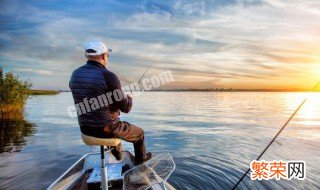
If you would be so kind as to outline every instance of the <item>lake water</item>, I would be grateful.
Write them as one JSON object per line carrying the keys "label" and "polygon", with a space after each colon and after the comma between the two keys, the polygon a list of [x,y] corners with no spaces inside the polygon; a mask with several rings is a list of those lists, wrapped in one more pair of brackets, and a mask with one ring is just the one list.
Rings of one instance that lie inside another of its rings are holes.
{"label": "lake water", "polygon": [[[155,154],[170,152],[176,163],[176,169],[168,181],[178,189],[231,189],[236,182],[248,167],[250,162],[255,159],[306,96],[311,96],[297,115],[261,159],[268,160],[305,160],[307,168],[306,178],[304,181],[292,180],[251,181],[247,176],[240,185],[238,189],[320,189],[320,94],[264,92],[145,92],[140,96],[135,98],[134,107],[130,114],[123,114],[122,119],[133,123],[143,128],[146,133],[147,149]],[[5,152],[0,155],[0,189],[45,189],[82,155],[91,151],[89,147],[83,144],[76,118],[70,118],[67,113],[67,106],[72,105],[73,101],[70,92],[52,96],[35,96],[28,100],[25,111],[25,121],[35,124],[33,135],[24,137],[22,142],[10,142],[8,146],[19,147],[16,152]],[[133,150],[132,145],[128,143],[123,143],[124,149]],[[5,150],[15,151],[13,148]],[[99,151],[98,147],[95,151]]]}

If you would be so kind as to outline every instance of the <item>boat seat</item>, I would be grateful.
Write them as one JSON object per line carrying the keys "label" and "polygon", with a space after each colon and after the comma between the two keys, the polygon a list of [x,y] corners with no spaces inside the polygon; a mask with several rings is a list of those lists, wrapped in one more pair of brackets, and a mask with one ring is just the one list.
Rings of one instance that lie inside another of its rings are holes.
{"label": "boat seat", "polygon": [[99,138],[90,136],[83,134],[81,134],[82,139],[85,144],[91,146],[100,146],[101,160],[101,189],[104,190],[108,190],[108,180],[107,169],[105,159],[105,145],[107,148],[107,150],[111,150],[108,148],[112,147],[117,146],[121,143],[121,140],[116,138]]}
{"label": "boat seat", "polygon": [[91,146],[105,146],[110,147],[119,145],[121,142],[121,140],[117,138],[98,138],[90,136],[83,134],[81,134],[82,139],[85,144]]}

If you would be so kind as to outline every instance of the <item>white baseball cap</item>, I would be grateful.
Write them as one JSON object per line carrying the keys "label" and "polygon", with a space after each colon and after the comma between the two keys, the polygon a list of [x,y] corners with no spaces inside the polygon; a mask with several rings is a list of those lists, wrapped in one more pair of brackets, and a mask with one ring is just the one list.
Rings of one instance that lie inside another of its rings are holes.
{"label": "white baseball cap", "polygon": [[85,46],[85,55],[100,55],[106,53],[109,55],[111,54],[112,50],[108,48],[107,47],[106,45],[98,40],[94,39],[91,40],[86,42],[84,48]]}

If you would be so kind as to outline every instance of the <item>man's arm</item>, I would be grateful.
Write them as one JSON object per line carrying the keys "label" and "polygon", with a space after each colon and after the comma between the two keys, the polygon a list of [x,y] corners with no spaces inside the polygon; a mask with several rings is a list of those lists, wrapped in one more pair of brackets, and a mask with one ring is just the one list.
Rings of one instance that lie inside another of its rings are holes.
{"label": "man's arm", "polygon": [[125,93],[122,89],[120,81],[118,77],[113,73],[109,71],[105,73],[105,78],[107,87],[109,92],[111,92],[113,95],[115,91],[116,91],[120,92],[122,96],[118,96],[121,97],[122,97],[120,101],[116,101],[114,97],[115,96],[112,96],[113,104],[111,105],[112,109],[118,109],[122,112],[127,113],[129,113],[132,107],[132,98]]}

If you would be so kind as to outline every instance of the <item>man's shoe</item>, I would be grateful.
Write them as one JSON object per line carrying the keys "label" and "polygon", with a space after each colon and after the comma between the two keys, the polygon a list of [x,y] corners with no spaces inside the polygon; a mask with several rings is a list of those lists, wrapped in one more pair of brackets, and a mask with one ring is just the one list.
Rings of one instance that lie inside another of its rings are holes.
{"label": "man's shoe", "polygon": [[152,157],[152,153],[150,152],[148,152],[145,157],[144,159],[144,163],[145,162],[151,159]]}
{"label": "man's shoe", "polygon": [[121,148],[119,149],[116,148],[118,147],[113,147],[111,150],[111,154],[115,157],[117,161],[120,161],[122,158],[122,153]]}
{"label": "man's shoe", "polygon": [[152,158],[152,154],[153,153],[149,152],[147,154],[146,152],[145,158],[141,161],[135,161],[135,165],[139,165],[151,159]]}
{"label": "man's shoe", "polygon": [[112,153],[118,162],[119,161],[122,159],[122,152],[114,151]]}

